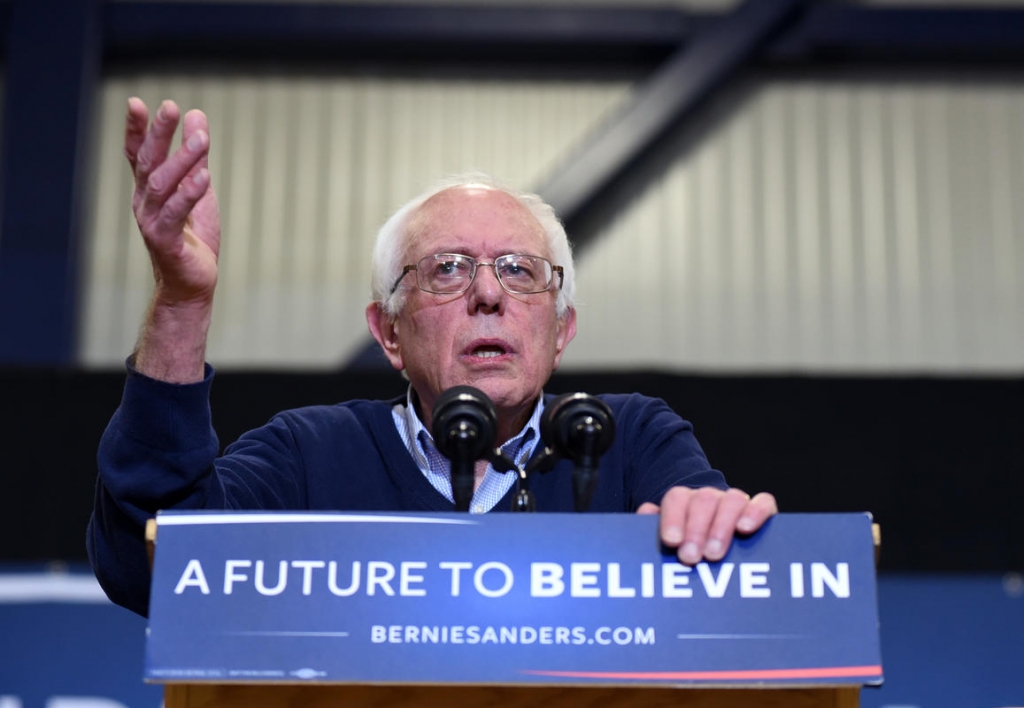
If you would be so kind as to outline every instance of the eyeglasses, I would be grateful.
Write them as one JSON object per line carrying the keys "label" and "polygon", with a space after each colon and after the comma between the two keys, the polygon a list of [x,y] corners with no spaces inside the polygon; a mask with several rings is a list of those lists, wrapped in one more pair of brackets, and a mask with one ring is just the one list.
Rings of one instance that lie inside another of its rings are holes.
{"label": "eyeglasses", "polygon": [[467,255],[445,253],[427,256],[414,265],[406,265],[389,294],[393,294],[408,272],[415,272],[418,287],[427,292],[437,294],[458,294],[467,291],[475,277],[478,267],[493,267],[499,283],[506,292],[517,294],[534,294],[550,290],[557,273],[559,290],[563,286],[564,274],[563,267],[537,256],[515,254],[500,256],[491,263],[482,263]]}

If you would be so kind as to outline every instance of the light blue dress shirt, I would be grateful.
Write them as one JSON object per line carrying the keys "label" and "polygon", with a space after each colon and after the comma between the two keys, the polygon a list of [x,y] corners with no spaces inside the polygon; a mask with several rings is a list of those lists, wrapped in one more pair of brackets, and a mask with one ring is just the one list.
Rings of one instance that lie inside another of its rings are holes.
{"label": "light blue dress shirt", "polygon": [[[412,401],[413,392],[410,386],[405,402],[396,404],[391,411],[398,432],[415,462],[432,486],[450,501],[455,502],[451,485],[451,463],[435,447],[432,436],[419,419]],[[517,475],[513,472],[498,472],[489,464],[482,482],[475,491],[470,504],[470,513],[484,513],[490,511],[516,483]],[[539,422],[544,409],[543,398],[541,394],[528,422],[522,431],[501,446],[501,451],[519,466],[523,466],[533,453],[540,439]]]}

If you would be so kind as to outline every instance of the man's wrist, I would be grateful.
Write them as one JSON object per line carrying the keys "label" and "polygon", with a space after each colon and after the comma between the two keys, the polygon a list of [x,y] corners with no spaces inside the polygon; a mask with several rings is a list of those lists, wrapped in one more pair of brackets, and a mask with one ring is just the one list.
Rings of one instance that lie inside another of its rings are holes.
{"label": "man's wrist", "polygon": [[135,369],[140,373],[151,378],[170,383],[193,383],[204,379],[204,370],[207,336],[212,317],[212,302],[206,301],[173,305],[163,304],[154,299],[144,323],[137,347],[132,359]]}

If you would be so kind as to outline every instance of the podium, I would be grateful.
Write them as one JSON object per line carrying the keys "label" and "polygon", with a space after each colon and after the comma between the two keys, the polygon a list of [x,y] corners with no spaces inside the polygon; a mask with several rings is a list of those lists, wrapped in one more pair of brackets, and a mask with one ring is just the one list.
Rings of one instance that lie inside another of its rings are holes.
{"label": "podium", "polygon": [[855,708],[861,686],[881,683],[872,524],[863,514],[786,514],[775,517],[754,537],[737,540],[723,561],[688,568],[657,543],[656,518],[628,515],[526,515],[255,513],[160,514],[146,535],[157,537],[146,658],[146,681],[165,683],[166,708],[434,705],[479,706],[734,706]]}
{"label": "podium", "polygon": [[710,689],[647,687],[482,687],[321,686],[198,685],[175,684],[165,687],[165,708],[268,708],[272,706],[334,707],[431,706],[457,706],[461,708],[532,708],[536,706],[589,706],[606,708],[858,708],[860,688],[841,687],[827,688],[761,688],[757,687]]}

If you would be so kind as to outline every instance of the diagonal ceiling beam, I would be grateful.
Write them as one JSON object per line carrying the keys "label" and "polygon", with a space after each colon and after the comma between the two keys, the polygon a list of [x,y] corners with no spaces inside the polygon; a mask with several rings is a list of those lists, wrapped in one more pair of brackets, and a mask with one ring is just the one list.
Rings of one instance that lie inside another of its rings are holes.
{"label": "diagonal ceiling beam", "polygon": [[571,232],[571,225],[581,220],[588,207],[596,201],[607,188],[674,126],[694,112],[707,96],[722,85],[799,15],[806,2],[802,0],[748,0],[744,4],[697,36],[686,46],[680,49],[660,67],[634,92],[632,100],[620,109],[604,128],[568,160],[538,191],[557,211]]}

